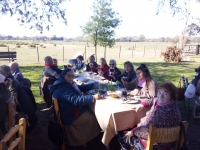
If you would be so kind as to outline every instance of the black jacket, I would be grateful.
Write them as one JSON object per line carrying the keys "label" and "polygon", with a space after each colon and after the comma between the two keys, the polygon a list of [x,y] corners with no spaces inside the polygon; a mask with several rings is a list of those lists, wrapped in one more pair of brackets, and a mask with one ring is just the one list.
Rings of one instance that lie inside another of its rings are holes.
{"label": "black jacket", "polygon": [[58,67],[54,66],[45,66],[44,73],[43,71],[43,76],[52,77],[50,78],[58,79],[59,75],[62,73],[62,69],[61,71]]}

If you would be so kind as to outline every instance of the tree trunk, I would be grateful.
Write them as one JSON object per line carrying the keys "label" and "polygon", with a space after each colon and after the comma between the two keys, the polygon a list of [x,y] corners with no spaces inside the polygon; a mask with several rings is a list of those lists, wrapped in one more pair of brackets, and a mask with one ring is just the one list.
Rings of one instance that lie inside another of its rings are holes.
{"label": "tree trunk", "polygon": [[104,53],[104,57],[106,60],[106,47],[105,45]]}
{"label": "tree trunk", "polygon": [[96,29],[95,42],[94,46],[95,44],[95,52],[96,62],[97,60],[97,31]]}

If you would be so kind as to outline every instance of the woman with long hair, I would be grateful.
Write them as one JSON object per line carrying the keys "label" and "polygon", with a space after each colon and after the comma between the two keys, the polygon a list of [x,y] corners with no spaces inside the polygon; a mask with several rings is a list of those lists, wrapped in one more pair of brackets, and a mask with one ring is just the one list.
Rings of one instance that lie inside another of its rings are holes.
{"label": "woman with long hair", "polygon": [[133,64],[129,61],[126,61],[124,64],[124,70],[122,74],[120,75],[116,75],[114,78],[119,81],[121,82],[122,77],[126,82],[130,82],[134,80],[136,77],[136,75]]}
{"label": "woman with long hair", "polygon": [[122,78],[121,80],[125,88],[129,90],[134,90],[133,93],[134,95],[141,96],[153,97],[156,96],[157,90],[157,85],[155,81],[153,79],[151,75],[149,70],[145,64],[141,64],[136,70],[136,77],[138,77],[131,82],[128,82]]}

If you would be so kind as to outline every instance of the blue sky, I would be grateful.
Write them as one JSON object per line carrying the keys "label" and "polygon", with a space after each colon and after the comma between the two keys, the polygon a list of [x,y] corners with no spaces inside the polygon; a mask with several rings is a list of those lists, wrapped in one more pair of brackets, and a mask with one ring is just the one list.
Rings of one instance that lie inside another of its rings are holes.
{"label": "blue sky", "polygon": [[[118,12],[121,17],[122,21],[121,25],[116,30],[116,37],[129,36],[137,36],[143,34],[148,38],[171,37],[180,34],[184,26],[184,21],[179,19],[182,16],[178,15],[173,17],[169,12],[167,13],[162,12],[158,15],[154,15],[156,14],[157,5],[156,0],[113,0],[113,4],[112,6],[114,10]],[[68,0],[62,5],[66,10],[66,17],[68,22],[68,26],[63,25],[62,20],[53,19],[54,25],[49,31],[44,31],[42,35],[51,36],[56,35],[57,37],[61,36],[66,37],[74,37],[81,36],[82,34],[80,27],[86,23],[89,19],[92,14],[91,8],[93,0],[74,0],[68,1]],[[0,16],[0,34],[4,35],[21,36],[34,36],[41,35],[39,32],[28,29],[27,30],[24,26],[20,26],[15,17],[4,16]],[[195,3],[192,7],[193,12],[200,14],[199,11],[199,4]]]}

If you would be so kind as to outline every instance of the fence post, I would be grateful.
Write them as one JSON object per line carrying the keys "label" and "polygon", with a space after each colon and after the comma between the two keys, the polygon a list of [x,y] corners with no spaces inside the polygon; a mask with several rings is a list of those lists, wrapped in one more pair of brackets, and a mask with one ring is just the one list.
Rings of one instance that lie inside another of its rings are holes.
{"label": "fence post", "polygon": [[145,55],[145,50],[146,44],[144,47],[144,51],[143,58]]}
{"label": "fence post", "polygon": [[64,60],[64,45],[63,47],[63,62]]}
{"label": "fence post", "polygon": [[86,60],[86,45],[85,47],[85,62]]}
{"label": "fence post", "polygon": [[[8,47],[8,53],[9,51],[9,45]],[[10,56],[9,58],[9,64],[10,62]]]}
{"label": "fence post", "polygon": [[119,57],[120,59],[121,47],[120,45]]}
{"label": "fence post", "polygon": [[199,43],[198,45],[197,43],[196,48],[195,54],[198,55],[199,53]]}
{"label": "fence post", "polygon": [[38,46],[37,45],[37,50],[38,60],[38,64],[39,62],[39,57]]}

